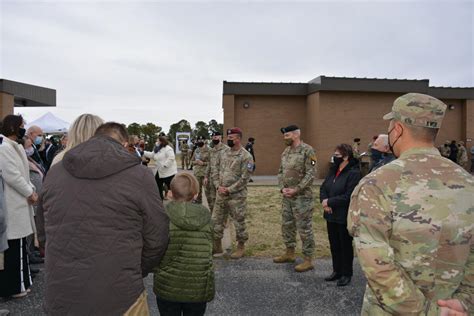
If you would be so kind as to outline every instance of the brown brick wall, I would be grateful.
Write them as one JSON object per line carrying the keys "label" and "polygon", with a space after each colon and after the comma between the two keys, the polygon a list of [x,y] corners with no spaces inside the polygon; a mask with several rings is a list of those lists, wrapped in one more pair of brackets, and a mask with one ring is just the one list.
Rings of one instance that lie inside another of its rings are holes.
{"label": "brown brick wall", "polygon": [[[280,128],[292,124],[296,124],[304,130],[305,123],[306,101],[306,96],[235,96],[235,125],[243,129],[243,141],[245,144],[250,136],[256,139],[254,148],[256,159],[256,175],[277,175],[279,166],[281,153],[284,149]],[[249,109],[242,108],[245,102],[249,103]],[[226,128],[230,126],[225,122]]]}
{"label": "brown brick wall", "polygon": [[14,107],[14,96],[10,94],[2,92],[0,92],[0,119],[2,119],[6,116],[10,114],[14,114],[13,105]]}

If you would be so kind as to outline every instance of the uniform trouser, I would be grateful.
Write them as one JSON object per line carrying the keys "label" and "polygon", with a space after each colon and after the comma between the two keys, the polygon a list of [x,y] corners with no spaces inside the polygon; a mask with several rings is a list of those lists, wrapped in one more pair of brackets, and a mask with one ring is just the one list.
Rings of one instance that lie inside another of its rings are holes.
{"label": "uniform trouser", "polygon": [[236,241],[244,243],[248,240],[248,234],[246,230],[245,216],[246,210],[246,195],[242,195],[242,191],[236,194],[228,196],[224,196],[217,193],[212,216],[214,228],[214,239],[218,240],[222,239],[226,222],[229,214],[233,222],[236,232]]}
{"label": "uniform trouser", "polygon": [[[212,182],[212,181],[209,180],[209,184],[207,188],[206,189],[206,195],[210,212],[213,213],[216,197],[217,193],[217,189]],[[208,194],[207,192],[208,190]]]}
{"label": "uniform trouser", "polygon": [[302,241],[303,250],[302,251],[305,256],[310,257],[314,256],[315,244],[312,227],[313,209],[313,201],[311,198],[303,197],[290,198],[283,198],[282,205],[282,235],[286,248],[296,248],[296,232],[298,232]]}
{"label": "uniform trouser", "polygon": [[332,254],[333,272],[334,272],[340,275],[347,276],[351,277],[353,272],[353,267],[352,269],[354,253],[353,255],[352,237],[349,235],[346,224],[333,223],[328,221],[327,224],[328,237],[330,244],[331,256]]}
{"label": "uniform trouser", "polygon": [[188,168],[189,162],[188,153],[186,152],[182,152],[181,155],[181,162],[182,168],[183,170]]}
{"label": "uniform trouser", "polygon": [[196,176],[197,181],[198,179],[199,187],[199,191],[197,199],[200,203],[202,203],[202,199],[203,191],[205,191],[206,196],[209,202],[209,196],[207,187],[210,185],[204,187],[204,176]]}

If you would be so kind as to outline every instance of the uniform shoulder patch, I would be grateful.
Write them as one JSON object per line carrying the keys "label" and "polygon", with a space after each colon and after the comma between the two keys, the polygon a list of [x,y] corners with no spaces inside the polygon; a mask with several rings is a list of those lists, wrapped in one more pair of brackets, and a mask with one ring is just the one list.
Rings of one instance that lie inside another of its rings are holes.
{"label": "uniform shoulder patch", "polygon": [[311,165],[313,166],[316,165],[317,160],[315,154],[313,154],[309,157],[311,161]]}
{"label": "uniform shoulder patch", "polygon": [[254,163],[252,162],[248,162],[247,167],[247,168],[249,172],[253,172],[254,170]]}

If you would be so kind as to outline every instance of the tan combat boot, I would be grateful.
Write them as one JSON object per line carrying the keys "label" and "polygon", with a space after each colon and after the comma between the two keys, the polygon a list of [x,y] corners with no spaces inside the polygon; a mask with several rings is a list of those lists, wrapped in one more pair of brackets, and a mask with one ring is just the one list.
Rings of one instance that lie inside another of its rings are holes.
{"label": "tan combat boot", "polygon": [[291,263],[295,262],[296,258],[295,252],[295,248],[287,248],[286,251],[286,253],[280,256],[274,258],[273,261],[275,263]]}
{"label": "tan combat boot", "polygon": [[240,242],[239,241],[237,247],[236,251],[231,254],[231,259],[239,259],[243,257],[244,255],[245,248],[244,243]]}
{"label": "tan combat boot", "polygon": [[305,272],[314,269],[314,267],[312,263],[312,258],[310,257],[305,257],[303,263],[299,264],[295,267],[295,271],[298,272]]}
{"label": "tan combat boot", "polygon": [[213,255],[218,255],[223,253],[222,243],[221,239],[216,239],[215,241],[214,239],[213,250]]}

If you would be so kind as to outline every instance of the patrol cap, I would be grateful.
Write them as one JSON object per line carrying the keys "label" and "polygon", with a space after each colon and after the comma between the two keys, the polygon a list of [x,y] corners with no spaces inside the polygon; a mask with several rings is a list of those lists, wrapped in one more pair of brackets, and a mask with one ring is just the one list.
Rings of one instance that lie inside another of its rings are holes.
{"label": "patrol cap", "polygon": [[282,127],[280,130],[282,134],[283,134],[294,131],[299,130],[299,127],[295,125],[290,125],[286,127]]}
{"label": "patrol cap", "polygon": [[221,135],[223,134],[218,131],[214,131],[212,134],[212,136],[223,136]]}
{"label": "patrol cap", "polygon": [[238,135],[242,136],[242,131],[241,129],[237,127],[234,127],[227,130],[227,135],[234,134],[240,134]]}
{"label": "patrol cap", "polygon": [[422,127],[439,129],[443,120],[447,106],[441,101],[431,96],[418,93],[409,93],[399,97],[394,101],[391,112],[383,116],[383,120],[390,120],[394,119],[409,125]]}
{"label": "patrol cap", "polygon": [[200,136],[196,139],[199,141],[202,141],[206,139],[202,136]]}

